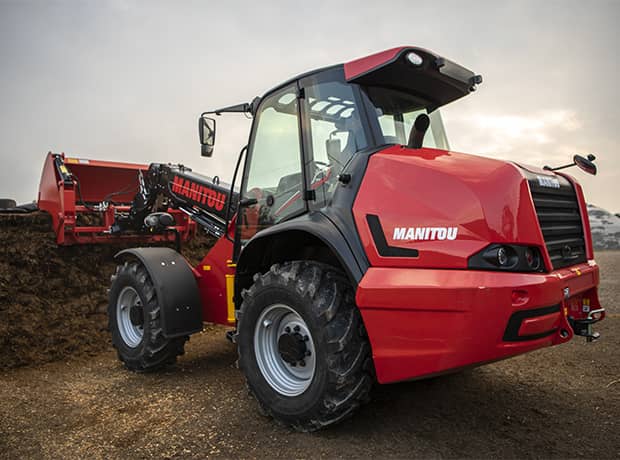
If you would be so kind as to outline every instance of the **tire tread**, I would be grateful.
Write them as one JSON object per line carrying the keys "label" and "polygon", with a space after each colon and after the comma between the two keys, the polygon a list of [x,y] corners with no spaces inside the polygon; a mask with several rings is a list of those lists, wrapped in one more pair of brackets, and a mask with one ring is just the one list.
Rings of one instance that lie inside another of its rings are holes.
{"label": "tire tread", "polygon": [[[112,286],[127,276],[134,279],[139,288],[139,293],[143,301],[143,307],[146,311],[145,320],[149,321],[149,334],[144,336],[147,340],[144,344],[143,350],[138,357],[131,357],[124,354],[116,340],[122,340],[119,334],[112,334],[112,343],[117,352],[119,358],[128,370],[139,372],[148,372],[155,371],[175,362],[178,355],[184,354],[184,344],[188,340],[187,336],[170,339],[164,338],[161,322],[161,308],[158,302],[155,289],[148,273],[144,266],[136,261],[126,261],[124,264],[117,266],[116,273],[111,277]],[[116,315],[116,301],[111,295],[108,310],[108,329],[112,332],[115,322],[112,317]],[[114,289],[109,289],[112,294]]]}
{"label": "tire tread", "polygon": [[[322,403],[312,412],[292,421],[288,419],[280,421],[300,431],[313,431],[338,422],[348,417],[362,404],[369,400],[369,394],[374,381],[370,348],[367,336],[359,311],[355,305],[352,287],[344,274],[332,266],[312,261],[294,261],[273,265],[267,273],[254,275],[254,284],[243,293],[243,301],[238,317],[241,322],[247,310],[254,307],[253,299],[258,291],[268,286],[279,286],[294,290],[312,302],[316,309],[316,314],[326,331],[328,349],[327,370],[327,386],[322,396]],[[278,414],[261,402],[252,387],[252,383],[246,378],[249,390],[257,400],[262,412],[278,420]],[[247,377],[248,373],[244,366],[244,361],[240,355],[239,364]]]}

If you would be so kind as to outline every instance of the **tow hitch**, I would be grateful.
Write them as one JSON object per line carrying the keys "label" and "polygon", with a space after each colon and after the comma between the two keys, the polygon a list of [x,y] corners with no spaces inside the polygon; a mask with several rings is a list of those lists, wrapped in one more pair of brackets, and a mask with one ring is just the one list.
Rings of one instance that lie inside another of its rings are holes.
{"label": "tow hitch", "polygon": [[573,330],[575,335],[584,336],[588,342],[592,342],[596,340],[600,337],[600,333],[596,332],[593,332],[592,327],[593,324],[603,319],[605,310],[604,308],[601,308],[590,311],[587,317],[582,319],[574,319],[569,316],[569,322]]}

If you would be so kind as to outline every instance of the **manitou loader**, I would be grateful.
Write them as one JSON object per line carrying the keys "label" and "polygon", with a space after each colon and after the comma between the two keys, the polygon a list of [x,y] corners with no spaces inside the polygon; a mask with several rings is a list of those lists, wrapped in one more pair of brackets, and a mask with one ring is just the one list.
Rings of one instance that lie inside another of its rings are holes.
{"label": "manitou loader", "polygon": [[[51,213],[59,245],[132,240],[144,242],[176,241],[176,251],[168,247],[143,247],[121,251],[109,294],[109,328],[120,359],[131,371],[152,371],[175,361],[191,334],[201,331],[206,321],[232,327],[228,336],[238,347],[239,366],[261,408],[276,419],[301,431],[315,430],[342,420],[367,400],[373,382],[388,383],[449,373],[571,340],[574,335],[597,339],[591,325],[605,316],[597,295],[600,272],[594,258],[584,194],[574,178],[551,167],[540,168],[450,151],[439,108],[471,93],[483,79],[465,68],[422,48],[399,47],[346,63],[312,71],[286,81],[250,102],[205,112],[198,120],[203,156],[211,156],[215,145],[215,115],[243,113],[254,117],[248,143],[240,152],[231,185],[200,175],[185,166],[154,163],[149,166],[74,159],[49,153],[42,179],[39,207]],[[219,239],[197,266],[191,266],[178,250],[200,228]],[[574,165],[595,174],[594,157],[574,156]]]}

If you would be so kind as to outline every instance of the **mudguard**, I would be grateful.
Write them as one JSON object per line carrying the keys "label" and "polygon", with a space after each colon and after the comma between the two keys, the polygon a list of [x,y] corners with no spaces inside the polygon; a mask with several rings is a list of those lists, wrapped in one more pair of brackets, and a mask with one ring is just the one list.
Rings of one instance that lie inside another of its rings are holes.
{"label": "mudguard", "polygon": [[237,265],[237,273],[242,272],[245,266],[250,264],[252,259],[260,256],[252,249],[259,246],[266,239],[292,231],[301,231],[309,234],[321,240],[332,252],[338,259],[354,286],[358,284],[368,266],[360,266],[360,258],[364,258],[364,254],[355,254],[353,249],[345,237],[331,219],[321,212],[313,212],[276,225],[261,231],[248,242],[241,253]]}
{"label": "mudguard", "polygon": [[201,301],[196,279],[192,270],[185,258],[177,252],[169,248],[149,247],[151,248],[134,248],[121,251],[114,256],[116,260],[128,257],[136,257],[143,264],[150,276],[156,291],[157,297],[161,307],[161,321],[163,328],[163,334],[167,339],[190,334],[201,331],[203,326]]}

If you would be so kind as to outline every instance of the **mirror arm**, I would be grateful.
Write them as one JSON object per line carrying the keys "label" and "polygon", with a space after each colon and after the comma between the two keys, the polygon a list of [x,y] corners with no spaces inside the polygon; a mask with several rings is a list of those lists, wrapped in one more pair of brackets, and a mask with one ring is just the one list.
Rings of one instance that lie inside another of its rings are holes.
{"label": "mirror arm", "polygon": [[202,116],[211,114],[220,115],[223,113],[252,113],[252,108],[251,104],[245,103],[241,103],[243,104],[239,104],[209,111],[204,112],[200,115]]}
{"label": "mirror arm", "polygon": [[547,165],[546,165],[542,168],[545,170],[551,171],[555,171],[571,167],[576,165],[577,164],[573,162],[573,163],[568,164],[553,168]]}
{"label": "mirror arm", "polygon": [[573,163],[568,164],[560,166],[553,168],[547,165],[544,166],[543,169],[549,171],[556,171],[560,170],[574,166],[578,166],[580,169],[589,174],[596,175],[597,173],[597,168],[593,161],[597,158],[593,155],[588,153],[587,158],[582,157],[578,155],[574,155],[573,159]]}

